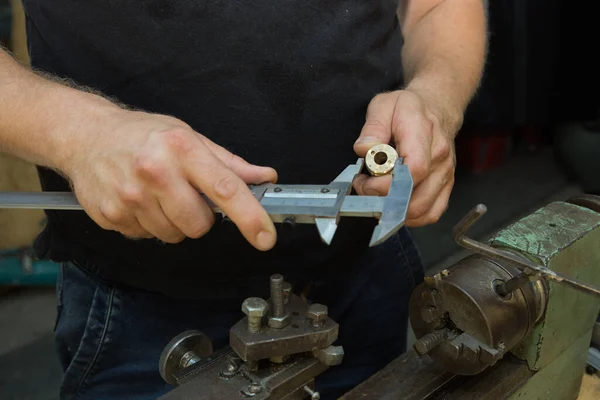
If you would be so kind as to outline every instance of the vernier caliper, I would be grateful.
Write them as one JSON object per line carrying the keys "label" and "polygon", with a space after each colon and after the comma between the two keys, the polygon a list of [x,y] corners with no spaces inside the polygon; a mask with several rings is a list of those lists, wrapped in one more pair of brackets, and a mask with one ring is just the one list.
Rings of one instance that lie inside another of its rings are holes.
{"label": "vernier caliper", "polygon": [[[274,223],[288,222],[316,224],[321,238],[326,244],[330,244],[336,231],[340,217],[374,217],[380,220],[372,235],[369,246],[375,246],[382,243],[400,229],[403,225],[412,191],[413,181],[407,166],[401,158],[394,159],[386,157],[382,159],[375,157],[379,152],[367,155],[367,161],[382,165],[388,163],[391,168],[392,182],[387,197],[350,195],[353,179],[362,171],[364,159],[360,158],[356,163],[348,166],[329,185],[292,185],[266,184],[250,186],[251,191],[270,216]],[[71,210],[83,210],[72,192],[0,192],[0,208]],[[224,214],[215,204],[203,195],[215,213]]]}

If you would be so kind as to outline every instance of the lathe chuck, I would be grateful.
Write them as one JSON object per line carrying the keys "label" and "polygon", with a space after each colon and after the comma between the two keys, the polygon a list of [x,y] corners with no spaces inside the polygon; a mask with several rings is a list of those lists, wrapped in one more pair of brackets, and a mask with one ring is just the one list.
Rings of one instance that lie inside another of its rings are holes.
{"label": "lathe chuck", "polygon": [[475,375],[494,364],[527,335],[544,313],[546,298],[546,289],[543,280],[531,281],[525,277],[516,290],[504,295],[499,288],[511,279],[521,274],[514,268],[478,255],[474,255],[463,259],[453,266],[432,277],[426,279],[412,294],[410,304],[410,322],[418,340],[414,349],[421,354],[427,354],[438,364],[447,370],[460,375]]}

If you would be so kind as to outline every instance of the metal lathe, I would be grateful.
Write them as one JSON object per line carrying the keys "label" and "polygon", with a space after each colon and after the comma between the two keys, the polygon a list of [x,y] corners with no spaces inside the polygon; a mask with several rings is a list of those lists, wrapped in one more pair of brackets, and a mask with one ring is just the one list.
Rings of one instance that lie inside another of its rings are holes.
{"label": "metal lathe", "polygon": [[[410,321],[417,339],[413,349],[394,360],[389,365],[343,396],[342,400],[375,399],[427,400],[480,399],[572,400],[577,398],[588,355],[592,333],[600,307],[600,197],[585,195],[562,202],[551,203],[496,233],[488,242],[482,244],[466,236],[467,229],[486,212],[483,205],[477,206],[456,226],[453,233],[456,241],[474,253],[426,280],[413,291],[410,306]],[[343,362],[344,349],[335,345],[339,326],[327,316],[327,305],[311,304],[295,293],[279,274],[271,277],[271,299],[248,298],[241,307],[247,316],[231,328],[229,347],[214,351],[209,339],[200,332],[188,331],[175,338],[164,350],[160,362],[160,371],[164,379],[176,387],[160,400],[231,399],[320,399],[314,385],[315,376]]]}
{"label": "metal lathe", "polygon": [[[342,400],[376,399],[427,400],[499,400],[503,399],[548,400],[573,400],[577,398],[588,355],[592,354],[600,370],[600,352],[591,353],[590,342],[600,306],[600,196],[584,195],[569,200],[551,203],[494,234],[485,244],[467,237],[467,230],[487,211],[484,205],[477,206],[456,225],[453,235],[458,244],[474,253],[425,280],[412,294],[410,305],[410,322],[417,340],[413,348],[345,395]],[[247,316],[231,327],[229,346],[214,350],[209,338],[200,331],[183,331],[164,348],[158,367],[163,379],[175,387],[160,400],[230,400],[251,398],[255,400],[281,400],[320,399],[315,387],[315,378],[328,369],[343,363],[344,349],[336,344],[340,326],[328,316],[327,305],[311,303],[294,291],[281,275],[276,274],[270,277],[270,299],[247,298],[240,307]],[[250,189],[276,223],[314,223],[324,243],[330,244],[340,217],[379,217],[369,246],[379,245],[403,226],[413,184],[408,168],[389,145],[370,149],[366,157],[347,167],[328,185],[258,185]],[[0,208],[38,208],[82,211],[73,193],[38,193],[0,192]],[[350,195],[353,179],[365,165],[373,175],[392,174],[391,186],[387,197]]]}

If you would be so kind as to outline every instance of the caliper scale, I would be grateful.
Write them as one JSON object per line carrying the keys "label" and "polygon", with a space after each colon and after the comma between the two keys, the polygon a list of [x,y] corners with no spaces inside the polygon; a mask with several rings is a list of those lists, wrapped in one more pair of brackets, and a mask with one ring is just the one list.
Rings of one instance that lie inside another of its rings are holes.
{"label": "caliper scale", "polygon": [[[274,223],[290,222],[315,224],[324,243],[330,244],[336,231],[340,217],[376,217],[380,220],[372,235],[369,246],[375,246],[382,243],[400,229],[404,223],[413,185],[413,181],[409,171],[402,158],[388,157],[377,157],[383,150],[366,154],[369,159],[375,158],[380,166],[388,165],[392,175],[392,182],[387,196],[366,196],[350,195],[353,179],[363,170],[364,158],[359,158],[355,164],[348,165],[329,185],[281,185],[272,183],[250,186],[251,191],[270,216]],[[72,192],[0,192],[0,208],[71,210],[83,210]],[[202,195],[215,213],[224,214],[210,199]],[[388,145],[386,151],[394,151]]]}

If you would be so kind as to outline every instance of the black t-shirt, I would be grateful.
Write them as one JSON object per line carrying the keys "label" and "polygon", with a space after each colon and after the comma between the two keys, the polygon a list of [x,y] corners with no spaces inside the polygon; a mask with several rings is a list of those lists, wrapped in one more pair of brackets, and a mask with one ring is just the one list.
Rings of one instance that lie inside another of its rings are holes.
{"label": "black t-shirt", "polygon": [[[24,0],[29,48],[33,67],[93,88],[136,108],[176,116],[215,142],[255,164],[273,166],[278,172],[281,184],[329,183],[345,166],[357,160],[352,147],[361,130],[368,103],[375,94],[401,86],[401,35],[396,15],[398,0],[177,0],[53,0]],[[254,251],[232,224],[218,220],[208,236],[172,245],[150,240],[132,241],[115,232],[104,231],[81,211],[48,211],[48,225],[35,244],[37,256],[59,261],[73,260],[106,281],[177,296],[201,296],[234,289],[236,285],[277,271],[289,275],[313,275],[342,268],[345,261],[366,250],[375,220],[355,218],[343,219],[331,247],[321,243],[315,225],[298,225],[290,232],[281,232],[276,248],[267,252]],[[39,168],[43,190],[69,191],[68,183],[52,171]]]}

